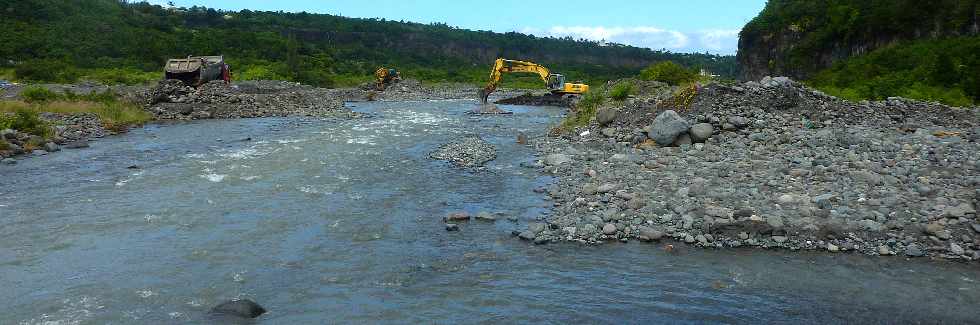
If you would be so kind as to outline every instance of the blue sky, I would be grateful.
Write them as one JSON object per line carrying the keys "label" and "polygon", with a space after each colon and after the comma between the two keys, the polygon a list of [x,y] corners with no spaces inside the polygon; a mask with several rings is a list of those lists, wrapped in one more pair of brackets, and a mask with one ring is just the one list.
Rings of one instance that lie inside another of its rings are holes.
{"label": "blue sky", "polygon": [[[544,36],[565,36],[609,41],[656,49],[664,48],[676,52],[708,52],[722,54],[734,54],[737,47],[738,31],[765,6],[765,0],[659,0],[637,1],[615,0],[598,1],[592,0],[538,1],[516,0],[476,1],[400,0],[307,1],[289,0],[268,1],[250,0],[173,0],[174,5],[187,7],[197,5],[215,8],[237,10],[241,9],[323,13],[364,18],[382,18],[426,23],[441,22],[468,29],[489,30],[500,32],[515,31]],[[167,0],[153,0],[152,3],[165,4]]]}

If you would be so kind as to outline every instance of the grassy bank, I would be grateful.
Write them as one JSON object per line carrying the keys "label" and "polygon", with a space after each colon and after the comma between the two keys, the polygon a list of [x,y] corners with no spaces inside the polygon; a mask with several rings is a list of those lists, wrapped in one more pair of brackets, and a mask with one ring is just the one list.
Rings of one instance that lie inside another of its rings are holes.
{"label": "grassy bank", "polygon": [[[0,128],[31,127],[35,124],[29,117],[41,113],[76,114],[91,113],[97,115],[106,129],[111,131],[118,132],[124,131],[132,126],[141,125],[151,120],[153,115],[134,104],[120,100],[111,92],[80,95],[71,93],[59,94],[41,87],[27,87],[22,93],[23,101],[0,101],[0,112],[13,114],[4,114],[0,119]],[[36,134],[42,136],[46,135]]]}

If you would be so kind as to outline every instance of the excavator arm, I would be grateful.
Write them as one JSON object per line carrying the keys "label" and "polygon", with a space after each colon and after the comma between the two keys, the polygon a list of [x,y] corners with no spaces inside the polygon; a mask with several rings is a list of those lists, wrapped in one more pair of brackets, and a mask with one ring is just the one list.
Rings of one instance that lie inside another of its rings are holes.
{"label": "excavator arm", "polygon": [[489,95],[495,91],[499,85],[503,73],[530,73],[538,75],[552,94],[561,95],[571,94],[572,95],[581,95],[588,91],[589,86],[585,84],[579,83],[565,82],[565,77],[560,74],[551,73],[550,70],[541,65],[530,62],[504,59],[501,58],[496,60],[491,71],[489,82],[481,92],[481,99],[483,103],[487,103]]}
{"label": "excavator arm", "polygon": [[495,91],[499,85],[503,73],[531,73],[536,74],[547,84],[549,81],[550,71],[543,66],[530,62],[498,58],[495,62],[491,72],[489,81],[481,93],[481,98],[483,103],[487,102],[489,95]]}

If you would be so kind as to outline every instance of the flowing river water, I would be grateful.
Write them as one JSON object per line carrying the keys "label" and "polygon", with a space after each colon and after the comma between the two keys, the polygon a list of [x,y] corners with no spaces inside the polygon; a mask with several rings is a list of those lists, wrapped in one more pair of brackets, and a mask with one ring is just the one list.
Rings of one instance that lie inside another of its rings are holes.
{"label": "flowing river water", "polygon": [[[520,166],[534,159],[533,149],[514,143],[518,131],[538,136],[561,117],[561,109],[507,106],[514,116],[473,116],[465,113],[477,105],[471,101],[350,104],[373,117],[351,120],[260,119],[204,121],[171,125],[152,125],[93,143],[90,149],[64,151],[0,168],[0,324],[196,324],[213,322],[206,310],[230,298],[250,298],[271,311],[250,324],[382,323],[830,323],[980,323],[980,270],[973,264],[756,250],[695,250],[679,246],[680,254],[666,254],[660,245],[630,242],[591,246],[572,244],[533,245],[510,236],[510,232],[547,213],[548,200],[532,190],[551,181],[535,169]],[[481,170],[463,170],[426,158],[437,146],[469,134],[479,134],[498,148],[498,158]],[[446,232],[440,218],[453,211],[498,213],[497,223],[468,222],[457,232]]]}

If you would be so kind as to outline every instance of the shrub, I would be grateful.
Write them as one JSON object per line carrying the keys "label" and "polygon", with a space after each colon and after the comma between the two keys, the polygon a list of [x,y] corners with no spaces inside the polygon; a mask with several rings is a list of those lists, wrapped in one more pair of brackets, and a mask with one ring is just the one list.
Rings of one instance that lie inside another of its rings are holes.
{"label": "shrub", "polygon": [[574,110],[566,117],[559,128],[561,130],[570,130],[582,126],[587,125],[595,116],[598,108],[604,104],[607,100],[604,89],[597,89],[595,90],[591,90],[584,95],[579,102],[575,104]]}
{"label": "shrub", "polygon": [[282,74],[276,72],[276,69],[265,65],[250,65],[242,69],[240,74],[238,74],[236,79],[243,80],[285,80],[289,79]]}
{"label": "shrub", "polygon": [[69,83],[77,81],[78,77],[77,71],[71,66],[64,62],[56,60],[32,60],[18,64],[13,71],[17,79],[28,81],[43,82],[48,82]]}
{"label": "shrub", "polygon": [[625,100],[635,93],[635,87],[632,83],[628,82],[621,82],[613,87],[610,93],[610,97],[615,100],[619,101],[623,101]]}
{"label": "shrub", "polygon": [[659,103],[662,108],[668,108],[676,110],[682,110],[689,109],[693,104],[700,90],[698,83],[692,82],[677,89],[677,91],[668,99]]}
{"label": "shrub", "polygon": [[25,108],[20,108],[15,113],[13,123],[11,123],[11,128],[23,132],[45,138],[49,138],[53,135],[53,131],[49,126],[47,122],[40,118],[38,113],[32,110]]}
{"label": "shrub", "polygon": [[23,89],[20,95],[25,101],[30,102],[42,102],[54,100],[59,99],[61,96],[54,92],[46,88],[38,86],[30,86]]}
{"label": "shrub", "polygon": [[6,113],[0,112],[0,130],[11,129],[13,124],[14,116],[11,115]]}
{"label": "shrub", "polygon": [[141,125],[152,119],[152,115],[146,111],[132,104],[120,102],[103,103],[101,108],[96,110],[95,112],[103,122],[105,128],[116,132],[125,131],[130,125]]}
{"label": "shrub", "polygon": [[677,64],[672,61],[662,61],[645,68],[640,74],[640,79],[644,80],[664,82],[673,85],[678,85],[696,80],[699,75],[695,72]]}
{"label": "shrub", "polygon": [[117,84],[132,85],[145,84],[162,78],[162,72],[148,72],[130,68],[110,68],[108,69],[94,69],[82,71],[82,78],[96,81],[105,84]]}

